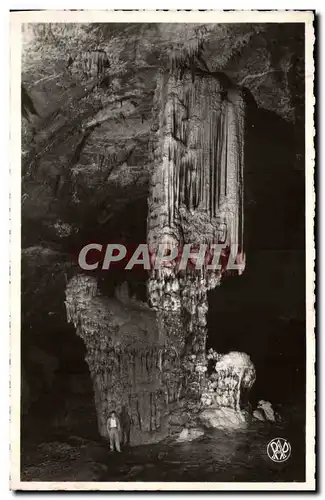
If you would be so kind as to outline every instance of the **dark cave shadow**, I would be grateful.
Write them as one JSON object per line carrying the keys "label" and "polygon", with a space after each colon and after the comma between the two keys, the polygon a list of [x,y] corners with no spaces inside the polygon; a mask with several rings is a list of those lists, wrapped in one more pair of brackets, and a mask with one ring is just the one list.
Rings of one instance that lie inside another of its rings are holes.
{"label": "dark cave shadow", "polygon": [[[246,119],[245,150],[245,218],[244,245],[246,256],[246,269],[241,277],[225,277],[220,287],[209,292],[208,333],[207,347],[212,347],[219,352],[242,351],[249,354],[257,369],[257,380],[250,395],[253,400],[266,399],[284,403],[291,398],[298,398],[304,405],[305,389],[305,331],[304,310],[305,278],[304,253],[305,207],[304,160],[299,153],[304,148],[303,144],[297,144],[297,137],[303,136],[296,127],[273,112],[257,107],[250,97]],[[291,265],[293,269],[291,286],[286,277]],[[294,297],[292,305],[290,296]]]}
{"label": "dark cave shadow", "polygon": [[[47,442],[54,440],[64,440],[68,435],[78,435],[99,440],[92,382],[86,358],[86,348],[82,339],[78,337],[73,327],[67,324],[65,328],[61,325],[59,329],[48,332],[46,346],[34,340],[33,344],[25,340],[24,344],[28,344],[22,352],[22,361],[24,369],[24,376],[22,373],[22,388],[24,384],[25,376],[31,393],[31,401],[26,410],[21,412],[21,441],[22,449],[28,449],[36,443]],[[44,355],[45,362],[48,354],[57,361],[57,365],[48,378],[46,368],[42,366],[41,359]],[[32,355],[35,348],[39,353],[36,358]]]}
{"label": "dark cave shadow", "polygon": [[142,265],[136,265],[130,270],[125,270],[125,265],[139,245],[146,243],[147,237],[147,219],[148,209],[147,198],[142,197],[125,203],[123,209],[114,217],[110,223],[102,227],[96,234],[96,240],[104,244],[109,242],[118,243],[125,245],[127,252],[125,259],[112,265],[108,270],[99,269],[97,274],[98,278],[98,286],[101,293],[106,296],[113,296],[117,287],[125,281],[128,285],[130,295],[143,302],[147,301],[147,289],[148,271],[144,269]]}

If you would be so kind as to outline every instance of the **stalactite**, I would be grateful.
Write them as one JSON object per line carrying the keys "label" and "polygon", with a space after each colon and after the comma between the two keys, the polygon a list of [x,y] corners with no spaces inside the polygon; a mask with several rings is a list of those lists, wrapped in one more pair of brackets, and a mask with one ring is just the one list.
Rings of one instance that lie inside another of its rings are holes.
{"label": "stalactite", "polygon": [[[181,86],[176,74],[172,72],[164,80],[166,100],[164,109],[165,123],[159,131],[161,156],[157,155],[154,172],[155,182],[164,187],[162,191],[155,190],[156,203],[151,204],[148,220],[148,239],[154,246],[164,239],[167,231],[172,231],[180,245],[187,243],[219,243],[221,226],[226,245],[242,243],[243,211],[243,123],[244,105],[239,92],[225,89],[216,77],[196,75],[192,54],[189,59],[189,72],[183,71]],[[162,338],[170,345],[176,346],[179,352],[186,347],[191,352],[195,352],[204,365],[205,354],[207,291],[220,283],[222,273],[218,270],[208,273],[204,270],[187,269],[183,278],[170,268],[151,273],[148,289],[155,308],[159,313],[158,323]],[[178,389],[167,386],[166,397],[170,400],[177,398]],[[163,373],[163,359],[158,357],[157,368]],[[172,63],[177,67],[180,59],[176,56]],[[181,234],[185,235],[181,242]]]}
{"label": "stalactite", "polygon": [[[110,299],[101,299],[96,295],[97,287],[96,281],[91,277],[83,275],[77,275],[68,282],[66,292],[66,307],[68,320],[78,325],[76,332],[83,340],[87,349],[86,359],[93,384],[99,431],[104,437],[106,433],[106,421],[109,411],[115,409],[118,413],[124,405],[135,423],[131,431],[131,442],[135,444],[145,442],[153,437],[145,437],[150,431],[160,427],[159,415],[166,411],[165,400],[165,384],[169,383],[164,371],[178,371],[181,360],[175,358],[174,350],[162,344],[154,332],[156,325],[154,315],[150,312],[150,319],[142,341],[138,344],[141,329],[136,333],[132,344],[124,344],[120,330],[113,325],[116,314],[122,314],[122,319],[129,321],[129,317],[125,316],[125,312],[118,312],[112,302],[114,314],[110,313]],[[147,313],[140,309],[138,319],[134,320],[135,324],[141,324],[145,315],[149,313],[149,308]],[[165,358],[161,360],[161,371],[158,376],[156,365],[163,353]],[[160,437],[164,437],[167,430],[163,429]],[[150,423],[154,417],[154,426]],[[136,313],[132,311],[133,317]],[[176,381],[178,376],[174,375]]]}

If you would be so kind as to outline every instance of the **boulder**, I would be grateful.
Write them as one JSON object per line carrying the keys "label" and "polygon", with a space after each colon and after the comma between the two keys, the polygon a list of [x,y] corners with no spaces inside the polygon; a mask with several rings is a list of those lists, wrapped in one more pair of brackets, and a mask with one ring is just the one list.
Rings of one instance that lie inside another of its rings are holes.
{"label": "boulder", "polygon": [[253,414],[253,418],[255,418],[257,420],[261,421],[265,421],[266,419],[265,420],[265,415],[263,411],[264,410],[257,409],[255,410],[254,410]]}
{"label": "boulder", "polygon": [[257,405],[257,410],[261,410],[264,412],[266,420],[273,422],[275,422],[275,413],[272,407],[272,405],[269,401],[261,400],[260,400]]}
{"label": "boulder", "polygon": [[242,429],[248,427],[248,418],[243,412],[237,411],[231,408],[224,407],[222,408],[210,408],[205,410],[200,414],[200,418],[206,427],[210,428],[233,429]]}
{"label": "boulder", "polygon": [[190,429],[186,428],[184,428],[181,432],[177,440],[177,442],[188,442],[196,439],[204,435],[204,431],[200,429],[194,428]]}

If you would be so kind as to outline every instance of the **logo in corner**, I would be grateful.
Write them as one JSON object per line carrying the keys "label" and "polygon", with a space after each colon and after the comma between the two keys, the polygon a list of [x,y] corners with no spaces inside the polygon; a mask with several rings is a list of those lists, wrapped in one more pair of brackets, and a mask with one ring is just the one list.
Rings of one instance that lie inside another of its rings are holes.
{"label": "logo in corner", "polygon": [[270,459],[275,462],[284,462],[288,460],[291,454],[291,447],[290,442],[283,438],[274,438],[268,443],[267,448],[267,453]]}

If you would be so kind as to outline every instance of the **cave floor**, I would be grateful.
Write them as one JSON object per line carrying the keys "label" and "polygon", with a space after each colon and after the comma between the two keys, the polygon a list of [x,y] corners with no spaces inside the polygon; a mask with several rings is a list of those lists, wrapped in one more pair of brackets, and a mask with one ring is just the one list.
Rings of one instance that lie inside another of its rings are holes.
{"label": "cave floor", "polygon": [[[107,442],[91,440],[72,435],[65,439],[61,437],[26,448],[22,454],[22,481],[127,481],[219,482],[279,482],[304,481],[304,430],[300,425],[298,429],[292,425],[263,423],[257,422],[244,431],[228,432],[217,430],[208,431],[204,436],[191,442],[179,443],[169,440],[154,444],[122,448],[122,453],[110,452]],[[291,457],[285,462],[275,463],[268,456],[266,450],[268,442],[275,437],[285,437],[290,441],[292,449]]]}

